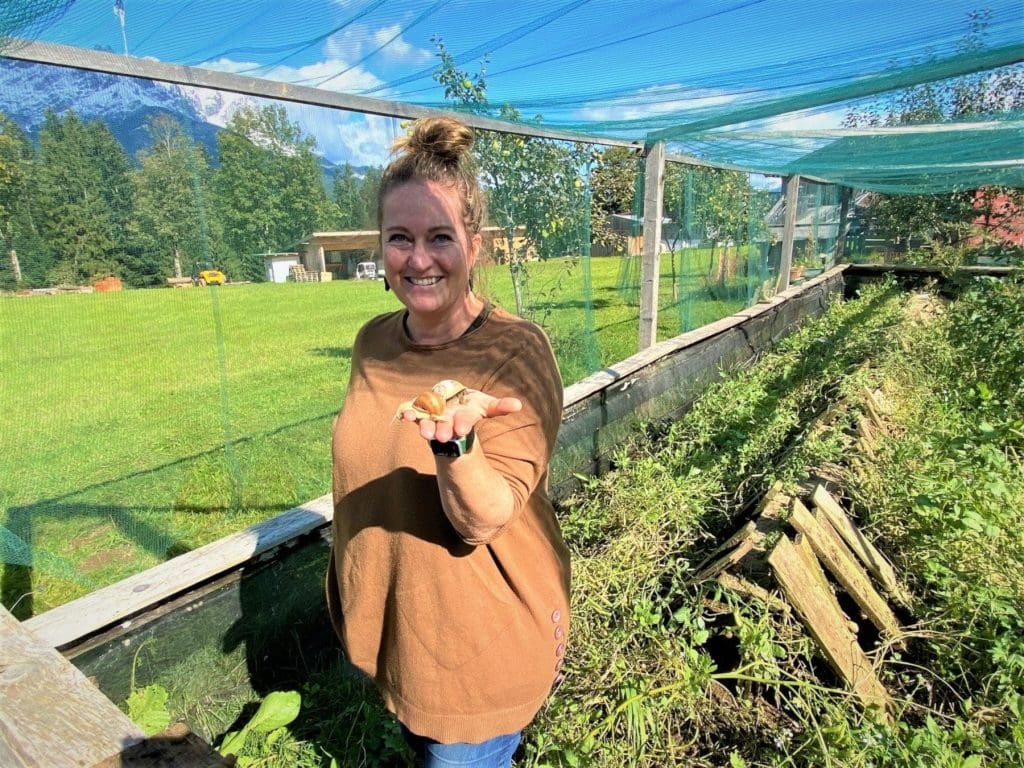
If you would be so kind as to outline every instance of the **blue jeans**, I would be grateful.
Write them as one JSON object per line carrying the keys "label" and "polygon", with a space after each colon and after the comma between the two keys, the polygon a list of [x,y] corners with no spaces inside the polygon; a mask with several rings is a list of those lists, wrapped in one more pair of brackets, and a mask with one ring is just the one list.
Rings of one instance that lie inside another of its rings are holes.
{"label": "blue jeans", "polygon": [[402,729],[403,736],[416,755],[418,764],[428,768],[449,768],[454,765],[463,768],[509,768],[512,758],[521,738],[520,732],[496,737],[484,742],[475,744],[465,743],[442,744],[410,732],[403,724]]}

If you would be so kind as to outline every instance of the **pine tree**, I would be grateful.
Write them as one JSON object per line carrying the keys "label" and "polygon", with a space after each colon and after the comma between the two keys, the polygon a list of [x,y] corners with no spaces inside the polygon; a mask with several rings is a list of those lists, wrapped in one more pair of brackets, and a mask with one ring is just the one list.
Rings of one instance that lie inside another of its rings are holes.
{"label": "pine tree", "polygon": [[111,211],[103,194],[104,179],[91,150],[97,144],[73,111],[68,111],[63,118],[48,110],[39,134],[39,187],[40,231],[56,257],[47,279],[52,283],[82,284],[117,271],[117,261],[112,257],[117,247]]}

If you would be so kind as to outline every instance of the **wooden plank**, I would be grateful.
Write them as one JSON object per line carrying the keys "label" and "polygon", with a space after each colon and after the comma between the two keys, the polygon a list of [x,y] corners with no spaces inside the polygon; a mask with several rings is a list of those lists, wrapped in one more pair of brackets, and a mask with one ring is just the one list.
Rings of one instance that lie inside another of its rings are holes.
{"label": "wooden plank", "polygon": [[715,579],[723,586],[739,594],[754,598],[764,603],[770,608],[789,615],[791,609],[790,605],[762,587],[748,580],[723,570]]}
{"label": "wooden plank", "polygon": [[23,623],[39,638],[57,649],[117,623],[212,578],[231,570],[265,552],[330,523],[333,517],[332,495],[328,494],[292,510],[191,551],[107,587],[28,619]]}
{"label": "wooden plank", "polygon": [[753,520],[750,520],[708,555],[694,570],[699,574],[704,568],[708,564],[722,553],[727,550],[734,547],[744,540],[748,538],[754,533],[756,526]]}
{"label": "wooden plank", "polygon": [[812,494],[812,501],[815,507],[820,510],[850,549],[858,558],[870,574],[879,582],[886,593],[905,607],[909,607],[911,602],[909,596],[897,580],[894,569],[884,556],[862,533],[835,499],[824,487],[819,485]]}
{"label": "wooden plank", "polygon": [[753,537],[749,537],[744,540],[734,549],[705,567],[695,575],[694,580],[696,582],[704,581],[714,577],[724,570],[738,562],[752,550],[755,545],[755,541]]}
{"label": "wooden plank", "polygon": [[605,136],[598,136],[562,130],[533,122],[516,123],[466,112],[459,112],[357,95],[224,72],[161,62],[153,59],[110,53],[98,50],[5,36],[2,57],[78,69],[237,93],[264,98],[376,115],[409,119],[444,116],[452,117],[474,128],[524,136],[640,149],[641,142]]}
{"label": "wooden plank", "polygon": [[865,387],[862,390],[862,396],[870,418],[873,424],[880,429],[885,430],[885,425],[881,417],[881,408],[875,396],[869,388]]}
{"label": "wooden plank", "polygon": [[794,499],[789,522],[801,534],[806,537],[814,552],[876,627],[891,639],[901,635],[899,623],[886,602],[873,588],[867,575],[831,525],[824,517],[815,517],[798,499]]}
{"label": "wooden plank", "polygon": [[144,734],[78,670],[55,650],[36,637],[5,610],[0,609],[0,764],[6,768],[88,768],[144,741]]}
{"label": "wooden plank", "polygon": [[783,536],[776,544],[768,558],[769,562],[786,597],[798,614],[833,669],[848,685],[858,699],[866,706],[876,706],[885,711],[889,705],[888,694],[875,673],[870,661],[856,642],[856,638],[846,625],[842,615],[835,611],[834,598],[828,590],[822,591],[821,580],[809,572],[804,559],[788,536]]}

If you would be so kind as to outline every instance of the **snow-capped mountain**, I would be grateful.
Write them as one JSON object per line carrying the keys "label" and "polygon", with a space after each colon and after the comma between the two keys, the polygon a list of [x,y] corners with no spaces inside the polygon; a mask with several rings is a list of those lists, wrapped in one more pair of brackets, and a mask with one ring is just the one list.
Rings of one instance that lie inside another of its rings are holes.
{"label": "snow-capped mountain", "polygon": [[150,81],[0,58],[0,108],[31,136],[36,135],[48,108],[59,114],[71,109],[84,121],[102,118],[130,155],[149,144],[149,138],[145,130],[146,117],[162,113],[174,116],[196,140],[206,145],[215,158],[215,132],[226,123],[226,114],[222,117],[215,107],[217,94],[212,92],[195,93],[201,89],[189,89],[187,94],[180,87]]}
{"label": "snow-capped mountain", "polygon": [[[31,137],[36,137],[48,108],[60,115],[71,108],[82,121],[102,119],[132,158],[138,150],[149,147],[150,139],[145,128],[147,117],[159,114],[168,114],[176,118],[194,139],[206,146],[211,163],[217,164],[216,134],[225,127],[232,113],[242,105],[258,103],[256,99],[243,95],[189,86],[183,86],[8,59],[0,58],[0,112],[6,113]],[[338,165],[322,156],[320,160],[326,176],[330,176]],[[357,167],[356,172],[360,174],[366,167]]]}

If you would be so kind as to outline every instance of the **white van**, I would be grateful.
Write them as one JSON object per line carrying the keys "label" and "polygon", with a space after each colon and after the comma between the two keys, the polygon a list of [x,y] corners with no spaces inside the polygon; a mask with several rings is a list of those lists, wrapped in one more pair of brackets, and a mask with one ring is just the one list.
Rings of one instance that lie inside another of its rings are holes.
{"label": "white van", "polygon": [[357,264],[354,279],[376,279],[377,271],[375,262],[361,262]]}

